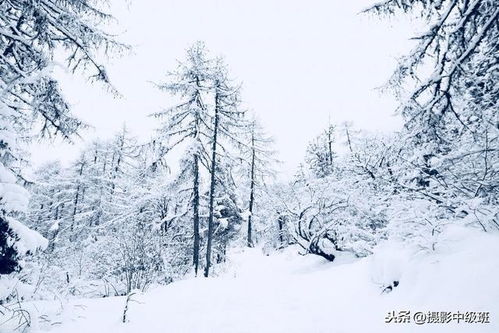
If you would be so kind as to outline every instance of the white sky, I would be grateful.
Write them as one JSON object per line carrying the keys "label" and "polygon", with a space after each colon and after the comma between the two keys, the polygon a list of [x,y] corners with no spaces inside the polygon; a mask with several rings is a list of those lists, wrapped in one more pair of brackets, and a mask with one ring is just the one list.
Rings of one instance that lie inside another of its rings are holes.
{"label": "white sky", "polygon": [[[176,59],[182,59],[186,48],[196,40],[203,40],[213,55],[220,54],[224,56],[234,77],[243,82],[242,99],[258,116],[269,134],[274,137],[286,173],[292,173],[302,160],[307,143],[327,125],[329,117],[334,122],[352,121],[356,127],[371,130],[389,131],[400,127],[400,120],[392,114],[396,105],[391,96],[381,95],[373,89],[384,83],[389,77],[398,57],[407,51],[412,30],[408,21],[389,22],[357,14],[375,0],[346,1],[342,0],[259,0],[245,1],[223,0],[167,0],[163,1],[135,0],[127,5],[125,1],[115,0],[113,13],[119,20],[120,40],[134,46],[133,54],[108,61],[108,73],[117,88],[125,97],[116,100],[99,85],[92,86],[83,79],[63,75],[62,84],[66,96],[73,106],[74,113],[94,128],[82,133],[84,140],[89,141],[96,137],[109,137],[125,123],[136,136],[146,139],[156,124],[147,115],[167,106],[171,100],[169,96],[156,90],[149,82],[160,82],[167,71],[175,67]],[[33,145],[32,158],[35,165],[53,159],[60,159],[67,162],[75,158],[84,142],[71,146],[58,141],[51,144],[46,143]]]}

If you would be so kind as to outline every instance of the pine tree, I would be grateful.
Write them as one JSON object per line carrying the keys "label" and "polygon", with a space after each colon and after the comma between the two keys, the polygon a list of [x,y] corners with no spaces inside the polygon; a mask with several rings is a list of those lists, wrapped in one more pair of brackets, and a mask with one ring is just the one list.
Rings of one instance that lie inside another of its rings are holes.
{"label": "pine tree", "polygon": [[335,128],[331,123],[326,130],[309,143],[306,153],[306,162],[318,178],[325,177],[331,174],[333,170],[333,161],[335,157],[335,154],[332,147],[334,142]]}
{"label": "pine tree", "polygon": [[400,61],[388,85],[401,100],[399,110],[406,122],[402,138],[405,144],[402,152],[408,168],[417,170],[418,175],[404,185],[418,192],[420,197],[435,203],[448,214],[459,220],[463,219],[485,230],[499,229],[497,204],[499,199],[498,165],[499,159],[498,100],[499,88],[496,81],[499,74],[497,51],[497,41],[499,37],[499,12],[496,1],[490,0],[469,1],[459,0],[431,1],[397,1],[390,0],[379,3],[366,11],[371,13],[394,15],[398,13],[411,13],[426,19],[427,27],[425,32],[414,38],[417,42],[416,47]]}
{"label": "pine tree", "polygon": [[[100,22],[108,21],[111,17],[86,0],[54,1],[50,0],[38,1],[13,0],[0,3],[0,110],[0,181],[3,185],[1,190],[0,223],[2,234],[0,238],[0,253],[11,263],[17,262],[26,250],[32,250],[43,245],[43,242],[31,245],[22,250],[17,245],[24,238],[22,234],[14,235],[22,229],[14,226],[19,223],[12,217],[26,208],[27,200],[20,199],[28,194],[17,184],[22,184],[23,144],[34,128],[42,137],[51,137],[59,135],[68,140],[82,127],[82,123],[71,115],[68,105],[62,96],[57,81],[52,78],[49,70],[53,61],[55,50],[65,49],[67,56],[67,65],[72,71],[83,70],[91,75],[92,79],[103,82],[106,86],[111,87],[104,67],[98,64],[93,52],[102,47],[110,49],[119,49],[123,47],[97,28]],[[18,265],[10,264],[3,274],[19,269]]]}
{"label": "pine tree", "polygon": [[254,247],[253,233],[255,216],[255,208],[268,179],[274,176],[273,166],[279,161],[274,157],[275,153],[271,148],[273,143],[272,139],[266,136],[263,130],[257,121],[253,120],[250,125],[249,142],[246,149],[243,149],[243,161],[245,161],[249,170],[249,189],[248,212],[247,239],[247,247]]}
{"label": "pine tree", "polygon": [[220,153],[216,150],[221,150],[227,155],[228,149],[223,145],[224,140],[233,143],[241,144],[236,134],[243,127],[248,125],[244,118],[244,112],[239,109],[240,102],[239,87],[233,85],[229,79],[226,65],[219,58],[212,75],[214,99],[211,141],[211,157],[209,195],[208,218],[208,229],[206,253],[206,263],[204,276],[208,277],[211,264],[211,255],[213,242],[214,224],[215,193],[217,182],[217,163]]}
{"label": "pine tree", "polygon": [[217,164],[222,156],[220,150],[224,153],[223,158],[230,158],[231,149],[243,143],[237,136],[236,132],[246,125],[243,117],[244,113],[238,110],[239,100],[239,88],[232,86],[227,74],[227,70],[221,59],[210,59],[203,43],[198,42],[188,49],[187,58],[184,62],[180,62],[176,70],[170,74],[167,83],[158,86],[162,89],[181,98],[181,103],[154,115],[163,120],[161,127],[157,130],[158,135],[153,139],[153,144],[158,146],[159,153],[158,158],[163,159],[172,150],[182,145],[186,146],[177,182],[191,181],[192,200],[191,200],[193,227],[193,264],[196,275],[199,268],[200,245],[201,237],[200,233],[201,217],[200,219],[202,175],[201,167],[205,168],[209,176],[208,209],[208,225],[206,255],[205,276],[208,276],[213,242],[217,184],[221,175]]}
{"label": "pine tree", "polygon": [[[237,191],[237,187],[232,170],[236,169],[235,161],[225,158],[219,157],[217,162],[216,177],[216,183],[214,193],[213,232],[212,239],[213,257],[217,263],[225,261],[227,249],[230,242],[237,238],[240,233],[242,224],[244,220],[242,206],[239,199]],[[207,193],[208,196],[212,193]]]}
{"label": "pine tree", "polygon": [[193,247],[193,265],[196,276],[199,268],[200,244],[200,213],[201,164],[207,165],[207,141],[211,136],[211,116],[204,100],[211,89],[211,77],[213,69],[213,60],[209,59],[204,43],[198,42],[187,50],[187,60],[180,63],[175,71],[169,74],[169,82],[159,85],[161,89],[182,98],[181,103],[155,115],[157,117],[164,120],[158,131],[158,136],[154,141],[162,145],[165,154],[183,143],[188,145],[183,158],[182,169],[179,176],[185,180],[189,178],[191,182],[192,195]]}

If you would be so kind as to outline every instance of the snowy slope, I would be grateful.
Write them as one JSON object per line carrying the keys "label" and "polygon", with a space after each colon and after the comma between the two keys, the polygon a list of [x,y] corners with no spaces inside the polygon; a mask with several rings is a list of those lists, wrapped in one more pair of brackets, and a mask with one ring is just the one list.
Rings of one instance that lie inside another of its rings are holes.
{"label": "snowy slope", "polygon": [[[335,332],[499,332],[499,237],[457,228],[451,231],[433,254],[412,255],[408,246],[392,244],[380,247],[375,255],[362,259],[340,257],[336,263],[328,263],[317,257],[297,255],[295,249],[288,249],[282,253],[266,256],[258,248],[233,255],[231,263],[220,277],[189,279],[153,289],[144,294],[135,296],[129,306],[128,322],[123,324],[121,320],[125,299],[121,297],[74,301],[65,304],[54,302],[38,302],[32,305],[32,311],[47,315],[33,327],[35,331],[63,332],[68,333],[87,332],[231,332]],[[417,325],[413,323],[384,323],[388,311],[464,311],[490,311],[490,324],[449,323]],[[389,294],[381,292],[382,288],[396,279],[401,284]]]}

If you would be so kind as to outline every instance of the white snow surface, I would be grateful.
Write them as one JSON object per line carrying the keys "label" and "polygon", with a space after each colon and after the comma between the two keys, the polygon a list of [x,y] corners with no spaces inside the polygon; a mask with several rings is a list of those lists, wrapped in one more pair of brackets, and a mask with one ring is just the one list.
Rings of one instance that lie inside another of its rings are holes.
{"label": "white snow surface", "polygon": [[24,211],[28,205],[29,197],[28,191],[18,184],[16,182],[16,176],[9,170],[0,162],[0,203],[5,211],[10,212],[14,211],[19,212]]}
{"label": "white snow surface", "polygon": [[15,241],[15,246],[18,252],[18,253],[25,254],[28,252],[34,252],[39,249],[45,249],[48,245],[48,240],[45,238],[38,232],[29,228],[15,219],[7,216],[7,220],[9,224],[9,228],[16,234],[19,239]]}
{"label": "white snow surface", "polygon": [[[231,254],[231,260],[216,278],[190,278],[164,286],[155,287],[144,293],[135,295],[129,306],[127,323],[120,322],[126,297],[72,300],[64,302],[40,301],[27,304],[34,318],[44,315],[44,320],[34,321],[33,332],[43,331],[73,333],[123,332],[184,332],[205,333],[270,332],[274,333],[313,332],[349,333],[366,332],[499,332],[499,236],[477,232],[473,230],[454,227],[448,230],[434,252],[416,253],[406,244],[385,244],[377,248],[374,255],[361,259],[340,255],[335,262],[331,263],[313,255],[301,256],[294,247],[265,257],[261,249],[249,249]],[[445,324],[384,323],[388,311],[445,311],[449,312],[490,311],[490,324],[449,323]],[[401,283],[390,293],[382,293],[382,288],[396,280]]]}

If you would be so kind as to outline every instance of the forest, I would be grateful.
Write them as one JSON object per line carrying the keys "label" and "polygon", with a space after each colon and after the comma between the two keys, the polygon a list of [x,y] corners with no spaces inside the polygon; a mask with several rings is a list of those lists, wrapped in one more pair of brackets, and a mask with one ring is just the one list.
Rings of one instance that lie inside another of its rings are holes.
{"label": "forest", "polygon": [[[126,123],[108,137],[85,140],[89,125],[75,116],[53,71],[54,63],[112,96],[122,97],[101,59],[118,55],[125,57],[134,48],[106,29],[114,19],[111,8],[93,0],[0,0],[0,332],[306,332],[378,332],[414,328],[417,311],[424,311],[426,323],[430,323],[430,311],[455,311],[450,321],[424,325],[425,332],[496,332],[499,327],[499,261],[499,6],[496,0],[384,0],[366,7],[359,15],[372,18],[371,24],[407,16],[424,23],[424,30],[410,37],[414,47],[399,59],[381,92],[396,97],[403,127],[389,133],[367,131],[350,122],[329,121],[308,141],[306,151],[296,151],[302,161],[291,177],[281,171],[282,162],[274,140],[255,110],[248,109],[244,91],[244,77],[239,78],[220,51],[201,41],[189,41],[184,53],[170,55],[178,60],[176,66],[160,69],[165,79],[148,85],[172,101],[146,116],[156,127],[146,138],[137,136]],[[57,158],[33,168],[28,147],[37,140],[82,143],[76,158],[65,164]],[[410,322],[390,323],[389,312],[411,310]],[[363,322],[353,319],[355,315],[366,316]]]}

